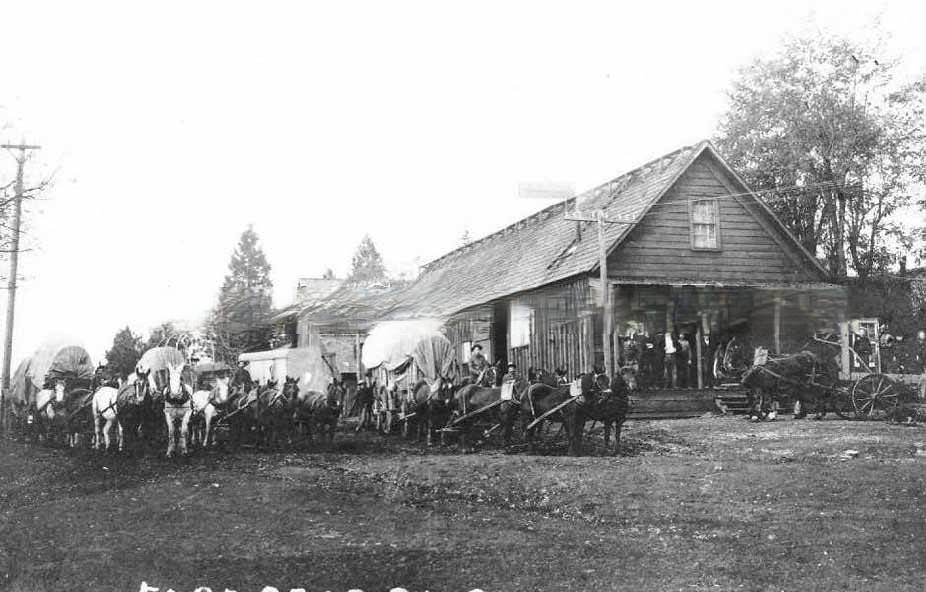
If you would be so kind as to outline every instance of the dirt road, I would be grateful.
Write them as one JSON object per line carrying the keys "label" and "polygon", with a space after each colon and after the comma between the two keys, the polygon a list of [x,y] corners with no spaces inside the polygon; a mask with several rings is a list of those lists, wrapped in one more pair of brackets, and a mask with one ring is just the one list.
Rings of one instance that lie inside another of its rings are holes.
{"label": "dirt road", "polygon": [[574,458],[490,452],[462,455],[450,449],[430,449],[375,435],[338,434],[340,441],[331,451],[308,454],[209,453],[174,462],[151,456],[138,459],[50,449],[5,441],[0,446],[0,588],[18,591],[139,590],[143,581],[161,591],[189,592],[200,586],[244,592],[302,587],[310,591],[385,590],[398,585],[412,591],[525,590],[921,590],[926,577],[926,455],[926,430],[862,422],[785,420],[754,425],[738,417],[630,423],[625,430],[625,455]]}

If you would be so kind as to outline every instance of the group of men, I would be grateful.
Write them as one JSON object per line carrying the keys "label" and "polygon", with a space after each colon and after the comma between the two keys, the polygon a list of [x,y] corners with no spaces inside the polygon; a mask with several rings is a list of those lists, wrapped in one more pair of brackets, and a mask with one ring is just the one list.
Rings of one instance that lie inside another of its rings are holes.
{"label": "group of men", "polygon": [[[670,331],[651,336],[640,333],[635,333],[621,339],[622,364],[638,367],[641,386],[652,388],[656,387],[671,388],[689,388],[697,386],[697,337],[693,333]],[[702,345],[702,376],[706,381],[711,374],[710,367],[711,353],[717,346],[707,337]]]}

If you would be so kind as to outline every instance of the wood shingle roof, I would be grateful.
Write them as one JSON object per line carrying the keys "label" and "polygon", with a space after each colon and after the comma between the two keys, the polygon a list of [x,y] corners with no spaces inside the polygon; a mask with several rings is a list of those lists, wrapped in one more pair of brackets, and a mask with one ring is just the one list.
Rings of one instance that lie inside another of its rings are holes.
{"label": "wood shingle roof", "polygon": [[[672,152],[594,188],[576,198],[546,208],[499,231],[451,252],[427,264],[418,279],[402,295],[401,304],[393,310],[392,317],[421,316],[446,316],[467,308],[594,270],[599,262],[596,223],[566,220],[565,213],[578,198],[586,209],[602,208],[607,219],[638,219],[674,182],[709,143],[703,142]],[[606,243],[614,247],[634,226],[629,224],[608,224],[605,231]]]}

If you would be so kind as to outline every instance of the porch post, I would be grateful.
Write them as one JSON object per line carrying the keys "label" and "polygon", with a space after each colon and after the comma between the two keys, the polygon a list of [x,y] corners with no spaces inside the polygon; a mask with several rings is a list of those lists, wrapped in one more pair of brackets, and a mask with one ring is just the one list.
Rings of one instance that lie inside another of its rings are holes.
{"label": "porch post", "polygon": [[780,337],[781,331],[781,299],[778,293],[776,291],[774,298],[774,318],[773,323],[774,345],[774,350],[776,354],[781,354],[781,341]]}
{"label": "porch post", "polygon": [[698,389],[700,390],[704,388],[702,366],[702,345],[703,335],[704,313],[699,311],[699,320],[696,333],[696,337],[697,341],[696,346],[697,370],[697,381]]}

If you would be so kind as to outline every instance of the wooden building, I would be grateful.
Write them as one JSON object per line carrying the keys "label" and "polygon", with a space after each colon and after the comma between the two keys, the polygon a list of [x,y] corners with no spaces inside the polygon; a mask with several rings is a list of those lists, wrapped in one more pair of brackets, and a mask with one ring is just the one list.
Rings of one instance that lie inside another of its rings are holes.
{"label": "wooden building", "polygon": [[[798,243],[766,205],[735,174],[708,141],[663,156],[566,202],[552,206],[428,263],[391,313],[391,318],[434,317],[444,319],[446,330],[465,363],[472,343],[481,343],[489,360],[510,359],[521,367],[566,368],[572,376],[604,363],[604,318],[610,316],[613,364],[620,364],[618,338],[632,333],[654,335],[669,330],[684,331],[705,343],[708,332],[722,333],[735,325],[748,327],[754,342],[782,352],[809,338],[817,328],[831,326],[845,314],[844,289],[827,282],[826,274],[819,262]],[[602,307],[598,222],[571,221],[565,216],[578,199],[584,209],[602,211],[606,220],[628,220],[632,223],[603,225],[609,307]]]}
{"label": "wooden building", "polygon": [[337,372],[342,380],[353,383],[363,370],[361,363],[361,349],[363,340],[375,324],[385,316],[387,311],[395,305],[397,296],[405,286],[404,282],[387,281],[373,284],[342,283],[338,288],[312,304],[304,307],[299,311],[296,324],[298,346],[319,346],[326,360]]}

